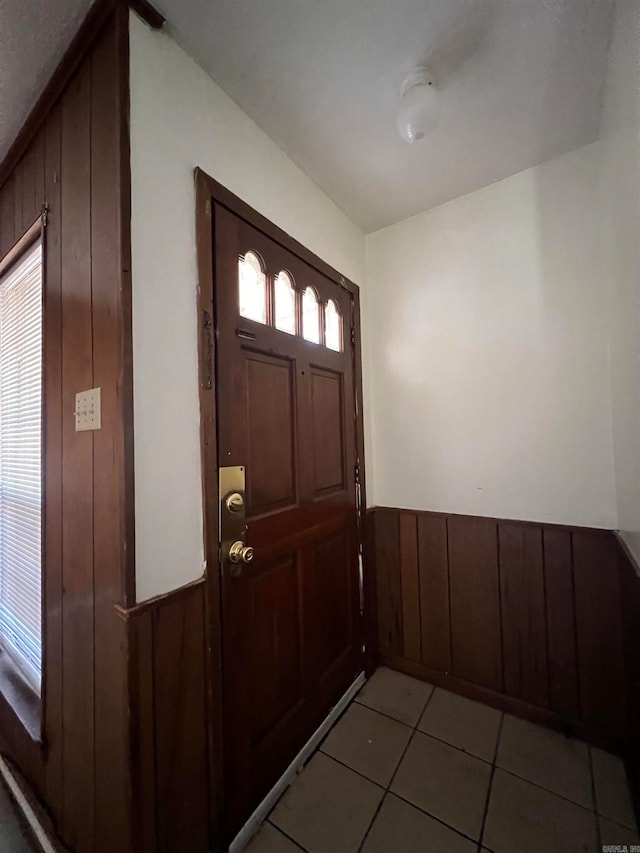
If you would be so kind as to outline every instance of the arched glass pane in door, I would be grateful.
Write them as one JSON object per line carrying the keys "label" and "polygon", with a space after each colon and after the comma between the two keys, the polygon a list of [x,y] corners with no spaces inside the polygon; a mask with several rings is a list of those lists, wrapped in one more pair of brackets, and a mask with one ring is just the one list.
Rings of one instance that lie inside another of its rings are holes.
{"label": "arched glass pane in door", "polygon": [[275,279],[275,324],[276,328],[290,334],[295,334],[296,328],[296,305],[295,292],[291,278],[287,272],[281,271]]}
{"label": "arched glass pane in door", "polygon": [[325,343],[328,348],[338,352],[342,350],[342,319],[337,306],[333,299],[330,299],[325,308]]}
{"label": "arched glass pane in door", "polygon": [[316,343],[320,342],[320,308],[316,291],[313,287],[307,287],[303,295],[303,336],[305,340]]}
{"label": "arched glass pane in door", "polygon": [[255,253],[248,251],[245,256],[239,258],[239,312],[242,317],[262,323],[266,323],[266,277],[260,259]]}

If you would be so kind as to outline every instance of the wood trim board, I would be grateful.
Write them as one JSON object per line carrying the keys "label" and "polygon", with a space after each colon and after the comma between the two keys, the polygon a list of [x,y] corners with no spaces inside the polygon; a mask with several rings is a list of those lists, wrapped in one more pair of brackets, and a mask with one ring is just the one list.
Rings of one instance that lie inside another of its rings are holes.
{"label": "wood trim board", "polygon": [[40,215],[27,230],[7,252],[4,256],[0,257],[0,279],[19,260],[29,247],[39,239],[43,237],[44,230],[43,215]]}
{"label": "wood trim board", "polygon": [[130,0],[129,5],[132,10],[150,27],[157,30],[162,28],[166,21],[165,17],[147,0]]}

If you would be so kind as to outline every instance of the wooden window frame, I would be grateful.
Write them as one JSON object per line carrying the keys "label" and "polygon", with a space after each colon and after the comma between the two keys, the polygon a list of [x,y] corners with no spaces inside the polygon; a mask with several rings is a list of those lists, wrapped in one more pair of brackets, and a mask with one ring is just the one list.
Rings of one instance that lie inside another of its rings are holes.
{"label": "wooden window frame", "polygon": [[[370,550],[368,546],[364,449],[360,298],[359,287],[200,169],[195,168],[196,199],[196,236],[198,283],[198,336],[204,538],[207,615],[206,619],[208,664],[207,671],[207,693],[209,728],[210,804],[209,810],[212,850],[226,850],[224,843],[226,839],[224,791],[223,747],[221,586],[219,568],[217,475],[210,473],[218,470],[217,444],[214,327],[215,260],[213,242],[213,203],[220,204],[287,249],[352,296],[352,318],[343,317],[343,324],[349,324],[353,331],[356,449],[360,491],[358,534],[364,565],[364,606],[363,629],[365,646],[364,667],[368,677],[377,665],[377,637],[375,579]],[[343,333],[343,349],[351,343],[345,326]]]}
{"label": "wooden window frame", "polygon": [[42,298],[42,415],[41,446],[42,467],[41,476],[42,489],[40,582],[41,586],[41,614],[40,619],[41,641],[41,683],[39,692],[30,684],[11,654],[0,646],[0,706],[5,703],[17,718],[32,740],[44,747],[43,733],[44,725],[44,698],[46,694],[47,667],[46,662],[46,585],[45,581],[46,569],[45,559],[46,551],[46,429],[47,419],[46,368],[45,361],[46,343],[45,339],[47,307],[46,244],[47,207],[43,206],[40,215],[0,260],[0,278],[22,259],[36,242],[40,241],[42,254],[41,263]]}

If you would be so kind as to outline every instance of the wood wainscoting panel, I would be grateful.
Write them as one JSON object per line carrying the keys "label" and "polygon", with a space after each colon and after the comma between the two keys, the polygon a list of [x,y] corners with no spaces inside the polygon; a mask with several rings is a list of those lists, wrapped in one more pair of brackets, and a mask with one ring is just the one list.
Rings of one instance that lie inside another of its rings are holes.
{"label": "wood wainscoting panel", "polygon": [[[374,557],[367,565],[375,574],[379,599],[380,657],[385,664],[520,716],[584,737],[605,748],[619,749],[633,737],[640,769],[640,725],[637,712],[640,685],[640,580],[610,531],[530,522],[471,517],[382,507],[370,510],[369,525],[376,532],[369,545]],[[417,661],[415,631],[418,625],[421,633],[420,657]],[[417,582],[413,532],[417,531]]]}
{"label": "wood wainscoting panel", "polygon": [[158,851],[192,851],[205,853],[208,849],[208,781],[204,609],[204,583],[192,587],[182,595],[168,598],[154,614],[154,650],[153,663],[154,685]]}
{"label": "wood wainscoting panel", "polygon": [[542,534],[541,530],[535,527],[506,523],[498,525],[499,537],[500,601],[502,621],[504,689],[507,694],[542,707],[549,707],[549,688],[548,684]]}
{"label": "wood wainscoting panel", "polygon": [[402,603],[402,582],[400,570],[399,518],[397,512],[375,511],[374,518],[374,541],[376,568],[376,587],[378,607],[378,640],[380,650],[388,654],[405,656],[404,645]]}
{"label": "wood wainscoting panel", "polygon": [[627,692],[627,706],[628,710],[627,725],[631,737],[635,742],[640,757],[640,598],[640,573],[635,562],[626,551],[621,548],[619,557],[620,563],[620,588],[622,607],[623,642],[625,654],[625,684]]}
{"label": "wood wainscoting panel", "polygon": [[0,193],[0,257],[3,257],[12,247],[16,241],[15,226],[15,216],[14,212],[15,204],[15,195],[14,191],[15,177],[15,172],[6,182],[2,187]]}
{"label": "wood wainscoting panel", "polygon": [[409,514],[404,514],[399,517],[399,536],[403,637],[404,654],[409,660],[421,661],[421,623],[417,523],[415,515]]}
{"label": "wood wainscoting panel", "polygon": [[546,528],[543,532],[547,641],[550,708],[565,718],[580,719],[577,656],[575,630],[575,604],[574,599],[571,532],[565,530]]}
{"label": "wood wainscoting panel", "polygon": [[94,602],[95,642],[94,656],[95,676],[95,765],[104,769],[95,776],[95,853],[109,853],[128,831],[128,817],[125,797],[109,801],[112,790],[126,790],[128,785],[126,733],[119,722],[128,716],[128,698],[125,691],[125,635],[112,603],[120,600],[124,577],[121,542],[125,541],[124,522],[126,499],[126,477],[113,478],[112,467],[125,471],[124,428],[117,428],[124,416],[123,391],[112,379],[114,353],[122,353],[123,295],[112,283],[120,280],[121,259],[120,244],[120,183],[112,178],[120,173],[119,93],[112,80],[113,70],[118,64],[118,36],[116,19],[113,15],[105,25],[91,56],[91,123],[92,253],[91,260],[92,296],[93,387],[101,387],[101,421],[111,427],[94,432],[93,447],[94,516],[99,521],[94,526],[94,583],[102,592]]}
{"label": "wood wainscoting panel", "polygon": [[625,754],[628,775],[636,812],[636,819],[640,819],[640,715],[637,711],[640,707],[640,567],[622,539],[617,538],[622,612],[622,631],[624,650],[627,723],[627,738]]}
{"label": "wood wainscoting panel", "polygon": [[205,853],[209,850],[209,820],[208,731],[205,617],[205,597],[206,583],[204,579],[120,613],[128,628],[129,645],[130,745],[131,760],[134,846],[136,853],[158,852]]}
{"label": "wood wainscoting panel", "polygon": [[133,850],[148,853],[156,850],[156,781],[154,671],[153,617],[151,608],[142,607],[136,610],[122,611],[121,615],[126,628],[129,652],[127,678],[130,714],[129,749],[131,772],[131,813],[136,816],[132,826]]}
{"label": "wood wainscoting panel", "polygon": [[63,621],[64,629],[63,687],[64,725],[74,735],[63,740],[64,787],[63,792],[63,836],[72,849],[91,850],[95,847],[93,786],[87,782],[95,777],[93,670],[94,666],[93,511],[93,432],[76,433],[73,415],[77,390],[93,388],[91,293],[91,62],[86,60],[72,79],[62,101],[61,173],[64,177],[61,218],[63,225],[62,263],[65,273],[62,280],[62,350],[63,464],[66,476],[63,480],[63,515],[62,524],[64,567]]}
{"label": "wood wainscoting panel", "polygon": [[45,198],[49,206],[49,223],[46,230],[46,298],[44,316],[44,360],[46,364],[44,379],[45,430],[44,447],[48,459],[44,490],[45,520],[46,528],[44,557],[46,568],[43,591],[46,605],[43,621],[43,635],[46,639],[43,649],[44,676],[43,693],[46,704],[45,721],[48,744],[48,759],[45,767],[47,804],[52,814],[58,816],[62,814],[63,774],[62,758],[63,726],[62,667],[63,655],[63,627],[61,621],[63,593],[62,516],[62,355],[61,338],[62,334],[61,195],[61,183],[58,178],[61,140],[61,107],[59,103],[50,116],[45,129]]}
{"label": "wood wainscoting panel", "polygon": [[422,643],[422,663],[448,674],[451,669],[451,643],[449,582],[447,538],[447,522],[445,518],[419,514],[417,518],[418,538],[420,600]]}
{"label": "wood wainscoting panel", "polygon": [[621,604],[619,591],[618,552],[612,536],[595,532],[575,532],[573,538],[574,573],[579,686],[582,718],[595,727],[623,731],[625,726],[625,698],[623,653],[621,623]]}
{"label": "wood wainscoting panel", "polygon": [[502,662],[500,591],[498,564],[497,527],[496,521],[450,515],[447,521],[449,541],[449,568],[452,662],[452,672],[458,678],[500,691],[503,683]]}

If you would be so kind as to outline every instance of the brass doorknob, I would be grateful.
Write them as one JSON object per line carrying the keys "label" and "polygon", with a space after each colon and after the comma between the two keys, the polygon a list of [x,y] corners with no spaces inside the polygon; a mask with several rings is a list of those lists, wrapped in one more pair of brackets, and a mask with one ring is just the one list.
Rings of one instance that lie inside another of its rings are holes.
{"label": "brass doorknob", "polygon": [[244,506],[244,499],[242,494],[238,492],[232,492],[226,499],[225,504],[228,512],[233,513],[237,513],[241,511]]}
{"label": "brass doorknob", "polygon": [[254,557],[254,549],[250,546],[245,545],[242,540],[238,540],[231,545],[229,552],[229,560],[233,563],[250,563]]}

